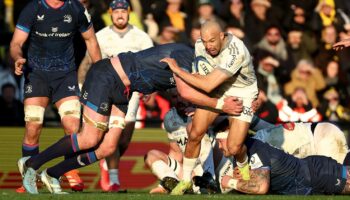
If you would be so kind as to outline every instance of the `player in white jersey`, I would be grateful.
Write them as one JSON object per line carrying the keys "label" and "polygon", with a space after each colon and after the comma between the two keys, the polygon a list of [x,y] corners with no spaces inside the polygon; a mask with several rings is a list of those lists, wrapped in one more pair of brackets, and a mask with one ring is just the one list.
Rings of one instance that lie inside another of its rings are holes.
{"label": "player in white jersey", "polygon": [[[161,61],[167,62],[174,73],[180,77],[189,84],[199,89],[216,97],[220,97],[218,102],[216,108],[221,109],[226,97],[235,96],[243,102],[243,112],[238,116],[234,116],[230,117],[230,128],[227,143],[230,154],[234,156],[245,180],[249,180],[249,172],[248,159],[244,142],[246,136],[253,116],[251,105],[258,93],[257,82],[251,57],[243,42],[233,35],[223,32],[218,24],[214,22],[207,22],[201,26],[201,39],[198,40],[195,45],[196,56],[200,56],[205,57],[210,64],[206,66],[207,70],[200,70],[207,73],[198,75],[189,73],[179,67],[174,59],[166,58]],[[196,109],[193,121],[193,125],[189,133],[189,140],[185,150],[183,179],[171,193],[175,195],[182,195],[185,190],[191,185],[191,172],[194,168],[199,154],[201,138],[204,136],[205,132],[219,114],[218,112],[210,109]]]}
{"label": "player in white jersey", "polygon": [[[176,95],[175,97],[178,102],[176,108],[174,107],[167,113],[164,119],[164,127],[167,132],[169,141],[169,148],[170,146],[169,154],[166,154],[158,150],[151,150],[146,154],[145,159],[146,164],[158,178],[162,182],[159,186],[151,190],[150,193],[167,193],[171,191],[182,178],[182,160],[188,138],[186,126],[191,122],[190,112],[191,114],[191,109],[186,102]],[[201,176],[205,176],[207,181],[211,181],[211,190],[206,192],[216,192],[217,188],[214,180],[215,178],[213,158],[213,145],[215,145],[213,134],[206,134],[201,141],[202,146],[199,157],[199,162],[193,172],[192,177],[197,176],[198,183]],[[199,191],[198,187],[194,186],[193,188],[195,192],[204,192],[203,188]]]}
{"label": "player in white jersey", "polygon": [[283,150],[287,153],[299,158],[304,158],[311,155],[321,155],[331,157],[342,165],[349,151],[348,145],[344,133],[335,125],[327,122],[313,123],[304,123],[300,122],[296,123],[286,123],[275,126],[271,124],[264,127],[253,125],[262,121],[264,124],[268,123],[254,116],[252,127],[252,130],[257,131],[254,138],[270,144],[270,145]]}
{"label": "player in white jersey", "polygon": [[[127,51],[136,52],[152,47],[153,43],[150,37],[143,31],[128,23],[129,19],[130,6],[126,0],[113,0],[110,5],[110,12],[113,24],[104,28],[95,34],[101,50],[102,58],[107,58],[116,56],[120,53]],[[135,124],[137,111],[139,104],[139,92],[134,92],[129,102],[128,109],[125,119],[125,124],[120,118],[116,117],[116,109],[112,108],[111,116],[109,122],[109,132],[114,131],[114,128],[124,128],[122,136],[120,140],[117,152],[113,155],[109,156],[105,161],[104,159],[100,161],[101,175],[100,185],[103,190],[115,192],[119,190],[120,186],[119,178],[118,174],[119,162],[120,157],[126,150],[131,139]],[[90,67],[91,64],[88,56],[86,56],[79,67],[79,83],[81,84],[84,82],[86,73]],[[118,126],[122,123],[122,127]]]}

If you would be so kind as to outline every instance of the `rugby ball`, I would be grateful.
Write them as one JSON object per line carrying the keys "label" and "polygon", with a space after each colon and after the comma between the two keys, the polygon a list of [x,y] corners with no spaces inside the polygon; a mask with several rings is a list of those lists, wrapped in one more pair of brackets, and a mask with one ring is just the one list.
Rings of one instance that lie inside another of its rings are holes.
{"label": "rugby ball", "polygon": [[199,73],[201,75],[206,75],[210,73],[210,72],[214,70],[214,66],[213,68],[210,63],[209,63],[205,57],[201,56],[197,56],[194,60],[192,64],[192,72],[195,73]]}

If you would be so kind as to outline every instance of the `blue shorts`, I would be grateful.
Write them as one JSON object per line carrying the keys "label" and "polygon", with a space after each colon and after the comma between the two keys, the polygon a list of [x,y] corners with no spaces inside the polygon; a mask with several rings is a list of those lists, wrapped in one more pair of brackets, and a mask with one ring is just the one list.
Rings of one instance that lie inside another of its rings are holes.
{"label": "blue shorts", "polygon": [[26,71],[25,73],[24,96],[24,98],[39,97],[49,97],[54,104],[61,99],[66,97],[73,96],[79,96],[79,91],[77,77],[77,71],[61,72],[52,72],[44,71],[35,70],[31,71]]}
{"label": "blue shorts", "polygon": [[126,88],[115,70],[112,65],[109,59],[103,59],[92,65],[86,76],[86,78],[82,90],[80,98],[81,103],[85,105],[101,115],[109,116],[111,112],[112,105],[114,105],[119,109],[126,114],[128,108],[128,104],[131,94],[127,88]]}

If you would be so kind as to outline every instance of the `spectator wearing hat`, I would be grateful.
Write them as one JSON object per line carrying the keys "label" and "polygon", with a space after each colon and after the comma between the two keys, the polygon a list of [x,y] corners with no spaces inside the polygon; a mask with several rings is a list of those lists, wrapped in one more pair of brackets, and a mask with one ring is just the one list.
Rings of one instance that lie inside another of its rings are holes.
{"label": "spectator wearing hat", "polygon": [[220,18],[215,14],[213,5],[211,1],[209,0],[198,0],[197,16],[194,18],[193,23],[196,23],[203,24],[208,21],[214,21],[218,23],[222,29],[223,30],[225,29],[226,25],[226,23]]}
{"label": "spectator wearing hat", "polygon": [[296,69],[293,70],[291,76],[291,81],[287,83],[284,87],[284,89],[285,95],[289,95],[293,94],[297,87],[298,88],[302,88],[305,90],[307,97],[310,101],[312,105],[312,107],[316,108],[319,104],[319,100],[317,97],[317,92],[320,91],[325,88],[325,81],[323,76],[320,70],[314,66],[312,62],[307,60],[302,60],[297,64]]}

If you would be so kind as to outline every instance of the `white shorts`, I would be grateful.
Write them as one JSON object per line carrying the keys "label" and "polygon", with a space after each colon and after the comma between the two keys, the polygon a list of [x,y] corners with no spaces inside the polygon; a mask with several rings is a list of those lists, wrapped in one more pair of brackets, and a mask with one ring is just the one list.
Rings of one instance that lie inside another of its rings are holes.
{"label": "white shorts", "polygon": [[251,108],[252,102],[256,99],[258,94],[258,89],[257,84],[256,82],[252,84],[252,85],[241,88],[236,87],[232,87],[227,91],[224,94],[220,99],[224,99],[227,97],[232,96],[239,97],[243,102],[243,109],[242,113],[238,116],[232,116],[232,118],[233,118],[250,123],[252,120],[254,114]]}

